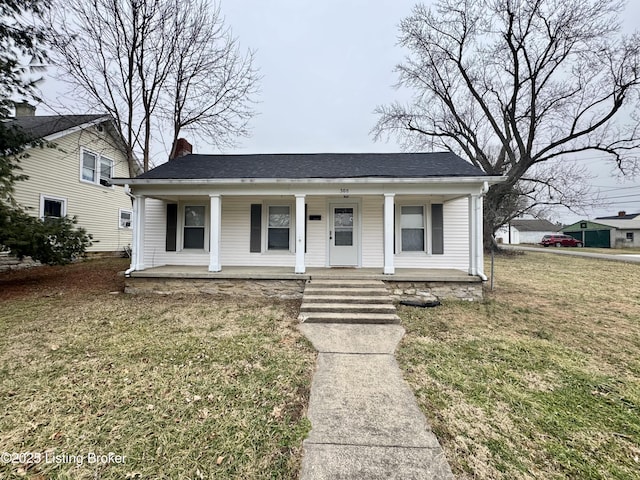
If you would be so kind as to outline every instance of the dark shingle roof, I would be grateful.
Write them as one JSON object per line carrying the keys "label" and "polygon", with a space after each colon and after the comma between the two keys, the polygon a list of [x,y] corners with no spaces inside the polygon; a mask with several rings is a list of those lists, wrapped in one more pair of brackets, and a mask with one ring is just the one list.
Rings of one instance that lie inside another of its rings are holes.
{"label": "dark shingle roof", "polygon": [[27,116],[7,119],[4,124],[8,126],[15,126],[21,129],[27,136],[30,140],[34,140],[46,137],[53,134],[97,120],[106,116],[105,114],[92,114],[88,115],[64,115],[42,116]]}
{"label": "dark shingle roof", "polygon": [[616,215],[614,216],[596,217],[596,220],[632,220],[636,218],[636,217],[640,215],[640,213],[636,213],[634,214]]}
{"label": "dark shingle roof", "polygon": [[484,172],[453,153],[447,152],[431,153],[329,153],[307,154],[261,154],[239,155],[188,155],[165,163],[137,177],[139,179],[194,179],[285,178],[295,179],[306,178],[352,178],[375,177],[408,178],[443,177],[468,177],[485,176]]}
{"label": "dark shingle roof", "polygon": [[547,220],[541,219],[515,219],[510,222],[511,226],[515,227],[520,231],[543,232],[547,231],[554,232],[559,231],[561,227],[552,223]]}

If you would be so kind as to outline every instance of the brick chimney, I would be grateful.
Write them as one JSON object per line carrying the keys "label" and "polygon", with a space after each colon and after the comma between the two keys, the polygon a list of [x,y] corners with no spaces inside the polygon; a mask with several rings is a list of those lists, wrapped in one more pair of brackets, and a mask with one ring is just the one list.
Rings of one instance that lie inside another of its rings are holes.
{"label": "brick chimney", "polygon": [[626,216],[626,211],[619,211],[618,213],[618,217],[622,217]]}
{"label": "brick chimney", "polygon": [[31,117],[35,116],[36,108],[35,106],[26,101],[20,102],[14,102],[15,113],[15,117]]}
{"label": "brick chimney", "polygon": [[192,153],[192,146],[187,140],[183,138],[179,138],[176,142],[175,147],[171,156],[169,160],[173,160],[184,156]]}

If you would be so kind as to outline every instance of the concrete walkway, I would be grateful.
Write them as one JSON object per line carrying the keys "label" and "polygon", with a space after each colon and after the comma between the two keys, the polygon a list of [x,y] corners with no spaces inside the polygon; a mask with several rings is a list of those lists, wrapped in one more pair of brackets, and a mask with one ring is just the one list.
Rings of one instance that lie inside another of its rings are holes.
{"label": "concrete walkway", "polygon": [[316,372],[313,379],[308,415],[313,428],[304,443],[304,453],[300,480],[319,480],[358,479],[369,480],[450,479],[454,478],[441,448],[426,419],[419,409],[412,392],[404,380],[394,356],[397,345],[404,334],[404,329],[398,325],[375,325],[301,324],[300,329],[319,352]]}

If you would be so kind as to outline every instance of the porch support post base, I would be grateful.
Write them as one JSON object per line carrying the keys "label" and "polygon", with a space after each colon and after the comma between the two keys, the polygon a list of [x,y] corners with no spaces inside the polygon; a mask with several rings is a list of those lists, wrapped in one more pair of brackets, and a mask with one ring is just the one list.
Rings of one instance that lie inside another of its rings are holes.
{"label": "porch support post base", "polygon": [[305,261],[305,246],[306,242],[305,231],[305,194],[295,194],[295,213],[296,217],[295,228],[295,252],[296,256],[295,265],[295,274],[304,274],[306,270]]}
{"label": "porch support post base", "polygon": [[220,256],[221,234],[221,196],[218,194],[210,194],[210,258],[208,271],[213,272],[219,272],[222,270]]}
{"label": "porch support post base", "polygon": [[395,212],[394,193],[384,193],[384,264],[383,273],[386,274],[391,275],[395,274],[394,259],[394,244],[395,222]]}

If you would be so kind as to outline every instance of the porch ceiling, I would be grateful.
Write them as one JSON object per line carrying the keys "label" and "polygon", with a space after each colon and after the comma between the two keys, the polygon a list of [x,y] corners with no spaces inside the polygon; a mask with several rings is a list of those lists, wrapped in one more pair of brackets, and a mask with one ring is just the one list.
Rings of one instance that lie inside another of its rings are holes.
{"label": "porch ceiling", "polygon": [[425,269],[397,268],[394,275],[384,275],[381,268],[319,268],[309,267],[304,274],[293,273],[292,267],[225,267],[219,272],[210,272],[206,266],[194,266],[166,265],[133,272],[129,276],[137,278],[212,279],[283,280],[346,279],[379,280],[409,282],[460,282],[475,283],[483,281],[478,276],[470,275],[465,271],[453,269]]}

